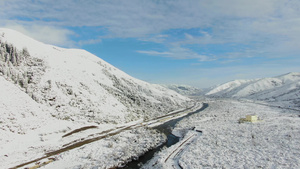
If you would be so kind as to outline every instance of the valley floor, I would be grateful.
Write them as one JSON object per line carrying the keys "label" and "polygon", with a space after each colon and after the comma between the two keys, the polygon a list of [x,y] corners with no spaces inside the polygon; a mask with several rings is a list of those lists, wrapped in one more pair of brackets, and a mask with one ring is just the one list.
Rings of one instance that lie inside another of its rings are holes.
{"label": "valley floor", "polygon": [[[176,144],[157,153],[154,158],[141,168],[296,168],[300,168],[300,122],[299,111],[297,111],[270,106],[260,104],[234,100],[211,100],[207,101],[209,105],[205,110],[185,118],[179,122],[172,133],[183,138]],[[46,152],[54,150],[73,140],[84,138],[88,138],[91,134],[99,132],[105,132],[108,136],[98,141],[52,156],[57,160],[39,168],[67,168],[71,169],[88,168],[110,168],[122,165],[131,158],[136,158],[143,153],[159,144],[166,139],[162,134],[147,127],[140,127],[122,131],[113,135],[107,134],[116,127],[109,126],[98,128],[91,127],[82,132],[74,133],[69,128],[67,133],[62,132],[56,133],[54,140],[51,135],[40,135],[42,141],[32,140],[35,141],[24,145],[23,136],[12,142],[6,142],[2,139],[2,154],[0,158],[1,168],[8,168],[42,156]],[[240,123],[237,120],[251,114],[255,114],[260,118],[260,122],[252,123],[248,122]],[[23,149],[14,148],[13,152],[9,151],[18,143],[22,143]],[[47,157],[39,163],[50,162]],[[31,167],[36,164],[32,163],[23,167]],[[153,125],[154,120],[147,123]],[[193,109],[199,109],[200,104]],[[156,122],[162,122],[159,118]],[[11,145],[5,149],[5,145]],[[65,135],[68,133],[72,133],[71,135]],[[32,145],[29,149],[27,145]],[[133,122],[137,124],[142,122]],[[127,126],[118,126],[121,128]],[[31,139],[26,137],[28,141]]]}
{"label": "valley floor", "polygon": [[[9,137],[5,137],[4,132],[0,133],[4,136],[0,141],[1,145],[0,168],[29,168],[33,167],[46,168],[109,168],[121,166],[133,158],[136,158],[146,152],[150,149],[154,148],[167,139],[163,134],[147,126],[153,126],[158,125],[173,118],[181,117],[190,112],[201,108],[202,104],[198,103],[188,108],[183,108],[179,110],[171,112],[167,114],[149,121],[144,122],[141,120],[119,125],[92,125],[81,127],[73,125],[72,129],[66,128],[66,124],[61,125],[62,121],[56,121],[57,124],[52,123],[54,127],[49,128],[50,125],[45,126],[40,130],[36,130],[30,135],[26,134],[18,135],[16,134]],[[44,132],[47,127],[49,132],[52,131],[51,133]]]}
{"label": "valley floor", "polygon": [[[188,117],[178,123],[173,132],[174,134],[183,136],[182,140],[176,144],[160,152],[149,162],[142,168],[295,168],[300,168],[300,122],[299,111],[295,111],[287,109],[282,109],[254,103],[249,103],[232,100],[216,100],[209,102],[209,107],[200,113]],[[246,122],[244,123],[238,123],[239,119],[252,114],[256,115],[262,120],[255,123]],[[196,131],[202,131],[202,134]]]}

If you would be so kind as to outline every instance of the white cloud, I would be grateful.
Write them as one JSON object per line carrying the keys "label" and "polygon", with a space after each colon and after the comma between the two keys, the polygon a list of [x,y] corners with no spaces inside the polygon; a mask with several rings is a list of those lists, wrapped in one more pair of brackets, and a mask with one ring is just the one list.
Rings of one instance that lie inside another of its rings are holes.
{"label": "white cloud", "polygon": [[144,41],[159,43],[163,43],[166,42],[166,41],[169,36],[170,35],[159,34],[157,35],[149,35],[148,37],[144,38],[139,38],[139,40]]}
{"label": "white cloud", "polygon": [[103,42],[102,41],[102,39],[98,38],[99,39],[94,39],[84,40],[80,40],[78,43],[78,45],[82,46],[85,45],[94,44]]}
{"label": "white cloud", "polygon": [[200,55],[187,48],[183,48],[183,47],[176,45],[172,45],[174,46],[170,47],[169,51],[165,52],[151,51],[136,51],[139,53],[150,55],[160,56],[165,57],[167,57],[175,59],[196,59],[199,61],[211,61],[215,59],[213,58],[208,56],[202,55]]}
{"label": "white cloud", "polygon": [[[203,1],[186,0],[164,1],[138,0],[122,1],[123,0],[101,1],[66,0],[59,3],[51,0],[38,1],[24,0],[4,1],[5,8],[1,8],[6,15],[6,18],[11,18],[15,19],[19,17],[28,18],[34,20],[50,20],[57,24],[72,26],[104,26],[108,28],[113,35],[121,37],[134,37],[152,33],[158,33],[164,30],[173,29],[185,29],[201,27],[218,27],[228,20],[234,19],[249,18],[255,19],[272,17],[277,9],[276,4],[282,5],[281,1],[275,0],[229,0]],[[286,9],[281,12],[290,16],[290,12]]]}
{"label": "white cloud", "polygon": [[[41,41],[62,46],[82,45],[102,42],[100,38],[136,38],[141,41],[154,42],[168,49],[165,50],[139,50],[138,53],[177,59],[192,59],[200,61],[209,61],[218,59],[218,66],[204,69],[205,62],[192,65],[181,78],[184,83],[194,78],[194,84],[204,85],[204,81],[209,85],[216,82],[220,83],[238,78],[255,78],[259,75],[264,77],[276,75],[290,71],[299,71],[300,39],[300,0],[175,0],[169,1],[147,0],[69,0],[60,1],[46,0],[41,1],[25,0],[0,0],[0,25],[16,29]],[[92,27],[101,28],[104,33],[88,40],[83,40],[75,42],[69,38],[74,33],[67,29],[70,27],[76,28],[85,27]],[[235,61],[246,64],[243,59],[247,57],[267,57],[262,60],[271,63],[270,57],[277,57],[273,64],[267,64],[256,63],[250,66],[241,65],[228,67]],[[286,62],[278,61],[279,57],[293,58],[293,62]],[[224,52],[219,52],[232,44],[237,46]],[[208,50],[203,52],[200,50],[206,47],[216,53],[210,55]],[[192,48],[205,54],[201,55]],[[174,80],[179,79],[176,73]],[[214,46],[218,47],[219,51],[215,50]],[[213,77],[216,79],[207,80]]]}
{"label": "white cloud", "polygon": [[35,24],[31,25],[25,24],[24,25],[10,22],[10,23],[3,25],[4,27],[16,30],[39,41],[49,44],[67,47],[70,47],[74,45],[74,41],[73,43],[69,38],[70,35],[74,34],[72,31],[62,28],[50,26],[39,25]]}
{"label": "white cloud", "polygon": [[[40,1],[24,0],[2,0],[0,4],[0,23],[6,24],[7,20],[22,21],[29,25],[39,23],[39,25],[51,25],[51,29],[56,28],[54,35],[46,38],[54,37],[49,41],[58,44],[62,44],[71,43],[67,36],[71,33],[65,29],[57,29],[66,26],[76,27],[87,26],[102,27],[107,30],[106,35],[101,38],[125,38],[132,37],[140,40],[166,44],[166,46],[177,42],[179,46],[183,44],[203,44],[201,45],[218,44],[237,43],[248,45],[253,49],[259,51],[263,51],[271,55],[276,53],[272,52],[273,48],[280,53],[284,53],[290,51],[292,46],[292,50],[296,53],[300,53],[300,49],[296,49],[300,42],[299,37],[300,23],[299,25],[300,11],[300,0],[216,0],[212,1],[202,0],[197,1],[193,0],[179,0],[167,1],[145,0],[131,0],[127,1],[121,0],[102,1],[82,0],[65,0],[60,2],[49,0]],[[202,36],[196,36],[189,33],[184,34],[185,39],[177,39],[171,34],[165,35],[165,31],[177,29],[189,30],[194,28],[201,30],[207,29],[210,31],[202,31]],[[191,56],[202,58],[202,56],[196,56],[192,51],[182,50],[178,52]],[[78,43],[90,43],[94,40],[84,41]],[[34,36],[42,39],[43,36]],[[40,31],[36,28],[42,35],[44,31]],[[181,58],[174,54],[173,57]]]}
{"label": "white cloud", "polygon": [[150,55],[155,55],[160,56],[165,55],[168,56],[173,54],[169,52],[165,52],[151,51],[136,51],[139,53]]}

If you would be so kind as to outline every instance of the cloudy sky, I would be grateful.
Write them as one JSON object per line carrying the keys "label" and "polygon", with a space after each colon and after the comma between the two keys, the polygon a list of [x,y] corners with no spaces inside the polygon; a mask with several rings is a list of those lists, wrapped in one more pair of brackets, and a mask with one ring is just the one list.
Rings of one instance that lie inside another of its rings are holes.
{"label": "cloudy sky", "polygon": [[236,79],[245,79],[274,76],[291,72],[300,71],[300,0],[294,0],[62,0],[0,0],[0,27],[5,27],[17,30],[40,41],[58,46],[70,48],[82,48],[96,55],[129,74],[137,78],[153,83],[178,84],[186,84],[198,87],[206,87]]}

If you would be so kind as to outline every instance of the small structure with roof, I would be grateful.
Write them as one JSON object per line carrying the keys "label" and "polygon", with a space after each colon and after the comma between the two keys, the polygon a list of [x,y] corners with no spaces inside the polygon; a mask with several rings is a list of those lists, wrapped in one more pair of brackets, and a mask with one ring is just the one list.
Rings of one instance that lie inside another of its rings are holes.
{"label": "small structure with roof", "polygon": [[240,123],[245,122],[253,122],[251,123],[256,122],[258,121],[258,119],[257,115],[246,115],[246,118],[240,118],[239,121]]}

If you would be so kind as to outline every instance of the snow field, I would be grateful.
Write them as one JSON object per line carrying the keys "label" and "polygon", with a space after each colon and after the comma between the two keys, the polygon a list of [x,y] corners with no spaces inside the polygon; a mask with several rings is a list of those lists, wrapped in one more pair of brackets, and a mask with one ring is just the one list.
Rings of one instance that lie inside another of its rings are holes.
{"label": "snow field", "polygon": [[[13,85],[4,78],[0,76],[0,91],[1,95],[0,100],[0,110],[1,114],[0,119],[0,160],[1,168],[7,168],[14,164],[23,162],[26,160],[40,156],[46,151],[53,148],[53,144],[57,144],[56,139],[60,137],[60,133],[75,125],[67,121],[61,121],[51,116],[52,110],[45,106],[39,104],[35,102],[26,94],[17,87]],[[49,143],[44,141],[49,140]]]}
{"label": "snow field", "polygon": [[[184,168],[274,168],[299,168],[300,160],[300,119],[295,112],[268,107],[251,103],[242,103],[232,100],[218,100],[220,101],[210,102],[208,108],[202,112],[191,116],[179,122],[175,129],[175,133],[180,133],[184,135],[190,128],[194,127],[198,130],[202,130],[203,134],[196,139],[193,143],[186,147],[186,151],[184,151],[178,159],[180,166]],[[162,161],[180,142],[175,145],[157,154],[144,168],[153,168],[153,164],[158,161],[159,162],[154,168],[165,168],[172,167],[173,163],[172,161],[165,163]],[[244,117],[249,114],[256,114],[263,121],[255,123],[238,123],[239,118]]]}

